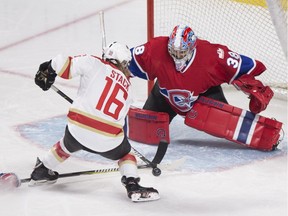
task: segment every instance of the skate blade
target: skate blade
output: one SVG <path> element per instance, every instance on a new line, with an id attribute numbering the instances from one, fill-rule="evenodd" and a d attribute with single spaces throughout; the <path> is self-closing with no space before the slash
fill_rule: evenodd
<path id="1" fill-rule="evenodd" d="M 56 183 L 57 179 L 52 181 L 46 180 L 35 180 L 31 179 L 28 185 L 30 187 L 34 187 L 39 186 L 48 185 Z"/>
<path id="2" fill-rule="evenodd" d="M 131 195 L 131 200 L 134 202 L 141 202 L 152 201 L 160 199 L 160 198 L 159 194 L 155 192 L 152 192 L 148 194 L 144 194 L 146 195 L 144 196 L 143 197 L 141 193 L 135 193 Z"/>

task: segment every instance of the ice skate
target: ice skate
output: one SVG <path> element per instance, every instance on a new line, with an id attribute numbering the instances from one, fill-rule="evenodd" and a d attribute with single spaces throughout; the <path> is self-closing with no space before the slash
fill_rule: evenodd
<path id="1" fill-rule="evenodd" d="M 138 202 L 149 201 L 157 200 L 160 198 L 159 194 L 157 190 L 151 187 L 143 187 L 138 184 L 140 180 L 140 178 L 134 178 L 132 177 L 126 178 L 126 176 L 123 176 L 121 180 L 121 181 L 125 187 L 126 188 L 128 197 L 134 202 Z"/>
<path id="2" fill-rule="evenodd" d="M 51 170 L 44 166 L 44 164 L 40 160 L 38 157 L 36 163 L 34 170 L 31 174 L 31 179 L 29 183 L 29 186 L 37 186 L 51 184 L 55 183 L 57 181 L 58 177 L 59 174 L 56 172 Z"/>

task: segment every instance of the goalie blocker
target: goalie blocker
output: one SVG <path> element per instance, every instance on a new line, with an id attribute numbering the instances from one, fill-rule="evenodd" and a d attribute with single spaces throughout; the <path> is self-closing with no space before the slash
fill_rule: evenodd
<path id="1" fill-rule="evenodd" d="M 128 115 L 128 132 L 127 132 L 129 139 L 139 142 L 149 144 L 153 144 L 158 145 L 161 141 L 165 141 L 170 144 L 169 127 L 169 117 L 167 113 L 162 112 L 158 112 L 140 109 L 141 108 L 130 108 Z"/>
<path id="2" fill-rule="evenodd" d="M 282 123 L 272 119 L 267 118 L 239 108 L 205 97 L 200 97 L 194 105 L 191 111 L 185 116 L 185 124 L 196 129 L 203 131 L 214 136 L 226 139 L 255 149 L 267 151 L 274 150 L 277 146 L 279 142 L 280 132 L 282 127 Z"/>

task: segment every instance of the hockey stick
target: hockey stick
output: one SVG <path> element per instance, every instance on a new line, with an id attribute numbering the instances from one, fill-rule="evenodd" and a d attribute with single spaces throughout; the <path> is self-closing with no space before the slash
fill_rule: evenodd
<path id="1" fill-rule="evenodd" d="M 11 173 L 0 173 L 0 192 L 3 187 L 6 189 L 15 188 L 20 187 L 22 183 L 28 183 L 31 179 L 32 178 L 28 178 L 20 179 L 15 173 L 9 172 Z M 119 168 L 102 168 L 104 169 L 90 170 L 82 171 L 65 173 L 59 174 L 58 178 L 74 177 L 78 176 L 87 175 L 102 174 L 115 172 L 119 171 Z M 169 166 L 169 164 L 167 164 L 160 167 L 169 170 L 174 170 L 178 168 L 183 165 L 186 159 L 185 157 L 184 157 L 180 159 L 172 162 Z M 150 168 L 150 166 L 148 165 L 138 165 L 138 169 L 143 169 Z"/>
<path id="2" fill-rule="evenodd" d="M 160 163 L 164 157 L 167 149 L 168 147 L 168 142 L 165 140 L 161 140 L 158 145 L 158 148 L 152 162 L 149 160 L 138 151 L 135 148 L 131 147 L 135 154 L 144 162 L 149 166 L 146 167 L 151 167 L 152 169 L 152 173 L 154 176 L 158 176 L 161 174 L 161 170 L 157 167 L 157 164 L 161 164 Z M 73 104 L 73 100 L 63 92 L 55 86 L 53 85 L 50 87 L 57 93 L 69 102 Z"/>
<path id="3" fill-rule="evenodd" d="M 58 177 L 59 178 L 73 177 L 77 176 L 86 175 L 90 175 L 106 173 L 110 173 L 119 171 L 119 168 L 104 168 L 102 169 L 90 170 L 84 171 L 72 172 L 59 174 Z M 25 179 L 20 179 L 21 184 L 22 183 L 26 183 L 30 181 L 32 179 L 30 178 L 23 178 Z M 138 169 L 144 169 L 148 167 L 150 168 L 150 166 L 146 165 L 142 165 L 138 166 Z"/>
<path id="4" fill-rule="evenodd" d="M 21 179 L 14 173 L 10 172 L 12 173 L 0 173 L 0 186 L 2 186 L 2 185 L 9 188 L 11 187 L 12 188 L 20 187 L 22 185 L 21 184 L 30 182 L 31 178 L 32 177 Z M 58 175 L 58 178 L 75 177 L 75 176 L 88 175 L 99 174 L 116 172 L 119 171 L 119 168 L 104 168 L 102 169 L 90 170 L 74 172 L 64 173 Z M 139 164 L 138 169 L 144 169 L 150 167 L 149 165 L 140 165 Z M 160 173 L 161 175 L 161 170 Z"/>
<path id="5" fill-rule="evenodd" d="M 100 11 L 99 15 L 100 19 L 100 27 L 102 35 L 102 49 L 103 51 L 106 46 L 106 35 L 105 30 L 104 15 L 104 11 Z"/>
<path id="6" fill-rule="evenodd" d="M 140 169 L 152 168 L 152 175 L 157 176 L 161 175 L 161 171 L 157 166 L 162 160 L 166 152 L 168 145 L 167 141 L 162 140 L 164 141 L 160 141 L 157 151 L 152 161 L 152 162 L 149 160 L 134 148 L 132 146 L 132 149 L 137 156 L 143 161 L 147 164 L 145 165 L 138 165 L 137 168 Z M 0 173 L 0 186 L 5 185 L 9 188 L 10 187 L 14 188 L 16 187 L 20 187 L 22 183 L 26 183 L 30 182 L 31 178 L 29 178 L 19 179 L 19 178 L 16 174 L 11 172 L 12 173 Z M 103 168 L 105 169 L 90 170 L 74 172 L 66 173 L 59 174 L 58 178 L 75 177 L 75 176 L 86 175 L 100 174 L 107 173 L 115 172 L 119 171 L 119 168 Z M 182 164 L 181 160 L 180 163 Z M 174 165 L 175 167 L 175 162 Z"/>
<path id="7" fill-rule="evenodd" d="M 105 168 L 103 169 L 91 170 L 74 172 L 59 174 L 58 178 L 72 177 L 76 176 L 85 175 L 90 175 L 104 173 L 108 173 L 115 172 L 119 171 L 119 168 Z M 161 174 L 161 170 L 158 168 L 156 163 L 152 162 L 147 159 L 139 152 L 136 149 L 132 148 L 136 155 L 147 164 L 145 165 L 138 165 L 138 169 L 153 168 L 152 171 L 152 172 L 154 176 L 158 176 Z M 21 184 L 29 182 L 32 179 L 30 178 L 26 178 L 22 179 L 19 179 L 15 181 L 20 181 Z M 160 160 L 159 164 L 161 161 L 161 155 L 159 155 L 158 151 L 157 151 L 153 160 Z M 160 144 L 161 148 L 165 149 L 166 142 L 162 141 L 164 142 L 160 142 Z M 17 174 L 11 174 L 16 176 L 16 178 L 19 178 L 15 175 Z"/>
<path id="8" fill-rule="evenodd" d="M 149 160 L 134 148 L 132 146 L 132 149 L 136 155 L 137 156 L 144 162 L 147 164 L 145 165 L 137 165 L 138 169 L 152 168 L 152 175 L 157 176 L 161 175 L 161 170 L 157 166 L 162 160 L 166 152 L 168 145 L 167 141 L 162 140 L 164 141 L 160 141 L 157 151 L 152 161 L 152 162 Z M 30 178 L 19 179 L 19 178 L 16 174 L 11 172 L 12 173 L 0 173 L 0 186 L 5 185 L 9 187 L 20 187 L 22 183 L 26 183 L 30 181 L 32 179 Z M 108 173 L 115 172 L 119 171 L 119 168 L 106 168 L 102 169 L 83 171 L 74 172 L 59 174 L 58 178 L 72 177 L 76 176 L 85 175 L 91 175 L 95 174 Z"/>
<path id="9" fill-rule="evenodd" d="M 70 103 L 73 103 L 73 100 L 60 90 L 55 86 L 53 85 L 52 84 L 51 88 L 65 99 Z"/>
<path id="10" fill-rule="evenodd" d="M 102 169 L 92 170 L 82 171 L 66 173 L 59 174 L 58 178 L 72 177 L 77 176 L 84 175 L 88 175 L 104 173 L 116 172 L 119 171 L 119 168 L 105 168 L 107 169 Z M 20 179 L 21 183 L 26 183 L 30 181 L 32 179 L 30 178 L 23 178 L 25 179 Z"/>
<path id="11" fill-rule="evenodd" d="M 106 173 L 118 172 L 120 168 L 116 167 L 114 168 L 108 168 L 92 170 L 81 171 L 75 172 L 63 173 L 59 174 L 58 178 L 64 178 L 77 176 L 86 175 L 92 175 Z M 138 169 L 143 169 L 150 168 L 154 165 L 159 171 L 153 171 L 157 174 L 153 176 L 158 176 L 161 174 L 161 170 L 157 167 L 156 166 L 157 165 L 153 163 L 153 165 L 152 164 L 140 165 L 137 166 Z M 30 178 L 23 178 L 25 179 L 20 179 L 21 184 L 29 182 L 32 179 Z M 148 163 L 152 163 L 143 156 L 142 156 L 144 160 L 146 159 Z M 134 152 L 137 153 L 139 158 L 141 154 L 139 152 Z M 177 162 L 182 164 L 182 161 Z M 171 169 L 174 169 L 174 167 L 171 167 Z M 157 157 L 155 156 L 153 160 Z M 174 162 L 173 165 L 174 166 L 175 166 Z M 180 165 L 176 165 L 177 167 Z M 135 151 L 135 149 L 133 150 Z M 169 167 L 168 168 L 169 170 Z"/>
<path id="12" fill-rule="evenodd" d="M 153 160 L 152 161 L 152 162 L 148 160 L 148 159 L 135 149 L 136 148 L 131 147 L 135 154 L 136 155 L 143 161 L 147 164 L 147 166 L 152 168 L 152 174 L 155 176 L 159 176 L 161 175 L 161 171 L 157 166 L 157 164 L 160 164 L 166 152 L 168 145 L 168 143 L 167 142 L 163 140 L 163 141 L 161 140 L 158 146 L 158 148 Z"/>

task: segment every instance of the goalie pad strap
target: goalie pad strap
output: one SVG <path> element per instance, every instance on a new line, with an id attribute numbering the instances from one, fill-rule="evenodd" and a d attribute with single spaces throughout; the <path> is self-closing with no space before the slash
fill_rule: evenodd
<path id="1" fill-rule="evenodd" d="M 275 145 L 277 145 L 280 135 L 282 124 L 281 122 L 258 115 L 252 113 L 248 111 L 205 97 L 200 97 L 194 105 L 191 111 L 186 115 L 185 124 L 196 129 L 203 131 L 214 136 L 222 138 L 260 150 L 273 150 Z"/>
<path id="2" fill-rule="evenodd" d="M 164 140 L 169 143 L 170 142 L 169 129 L 169 117 L 167 113 L 163 112 L 158 112 L 146 110 L 138 108 L 130 108 L 128 115 L 128 135 L 129 139 L 139 142 L 149 144 L 159 144 L 160 140 Z"/>

